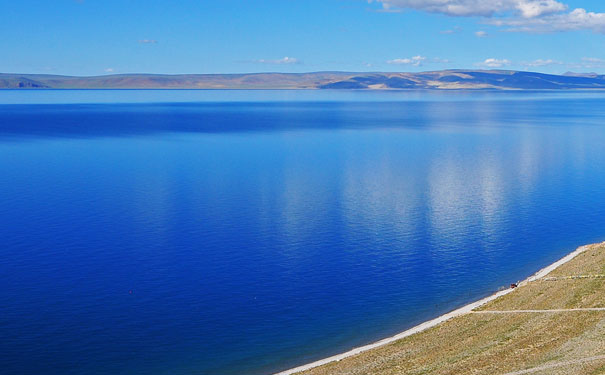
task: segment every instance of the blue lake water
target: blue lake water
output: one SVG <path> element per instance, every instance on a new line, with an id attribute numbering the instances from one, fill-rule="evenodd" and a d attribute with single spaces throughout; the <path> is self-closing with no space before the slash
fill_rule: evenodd
<path id="1" fill-rule="evenodd" d="M 246 375 L 267 374 L 334 354 L 391 335 L 522 279 L 581 245 L 605 240 L 605 93 L 468 93 L 215 91 L 1 91 L 0 107 L 0 367 L 6 375 L 55 374 L 161 374 Z"/>

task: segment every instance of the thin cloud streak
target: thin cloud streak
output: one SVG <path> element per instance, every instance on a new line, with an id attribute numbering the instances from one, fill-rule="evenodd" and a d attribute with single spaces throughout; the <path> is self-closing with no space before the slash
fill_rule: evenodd
<path id="1" fill-rule="evenodd" d="M 521 67 L 528 69 L 535 68 L 552 67 L 556 66 L 563 67 L 567 69 L 577 69 L 581 70 L 594 69 L 601 69 L 605 68 L 605 59 L 590 57 L 583 57 L 579 62 L 568 62 L 552 59 L 538 59 L 531 61 L 526 61 L 516 62 L 506 59 L 489 58 L 474 64 L 474 65 L 478 67 L 494 69 L 512 66 Z"/>
<path id="2" fill-rule="evenodd" d="M 280 59 L 263 59 L 247 61 L 248 62 L 264 64 L 283 65 L 290 65 L 303 64 L 301 63 L 303 62 L 296 58 L 287 56 Z"/>
<path id="3" fill-rule="evenodd" d="M 423 56 L 413 56 L 415 57 L 407 58 L 401 58 L 390 60 L 387 61 L 387 64 L 398 65 L 404 65 L 421 66 L 423 63 L 427 58 Z"/>
<path id="4" fill-rule="evenodd" d="M 551 59 L 537 59 L 537 60 L 526 62 L 522 62 L 521 65 L 527 67 L 541 67 L 557 65 L 564 65 L 564 63 L 563 62 Z"/>
<path id="5" fill-rule="evenodd" d="M 458 26 L 455 26 L 454 28 L 446 30 L 440 31 L 440 34 L 451 35 L 451 34 L 455 34 L 463 30 L 462 29 L 462 28 Z"/>
<path id="6" fill-rule="evenodd" d="M 386 61 L 387 64 L 394 65 L 406 65 L 418 67 L 423 66 L 427 64 L 448 64 L 452 62 L 448 59 L 436 58 L 428 58 L 424 56 L 418 55 L 410 58 L 399 58 Z"/>

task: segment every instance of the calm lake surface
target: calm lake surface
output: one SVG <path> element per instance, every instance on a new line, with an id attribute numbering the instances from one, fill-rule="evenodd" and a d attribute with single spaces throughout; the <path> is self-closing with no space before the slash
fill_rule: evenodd
<path id="1" fill-rule="evenodd" d="M 315 360 L 391 335 L 523 279 L 581 245 L 605 240 L 605 93 L 463 93 L 230 91 L 0 91 L 0 366 L 3 374 L 246 375 L 267 374 Z"/>

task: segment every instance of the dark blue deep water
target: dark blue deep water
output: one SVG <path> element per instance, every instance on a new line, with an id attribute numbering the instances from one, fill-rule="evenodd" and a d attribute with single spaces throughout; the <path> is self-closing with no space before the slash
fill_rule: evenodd
<path id="1" fill-rule="evenodd" d="M 170 375 L 246 375 L 267 374 L 350 349 L 390 335 L 497 290 L 501 286 L 522 279 L 583 244 L 605 240 L 605 93 L 483 93 L 479 94 L 264 92 L 53 92 L 1 92 L 0 98 L 0 191 L 0 372 L 9 375 L 53 374 Z"/>

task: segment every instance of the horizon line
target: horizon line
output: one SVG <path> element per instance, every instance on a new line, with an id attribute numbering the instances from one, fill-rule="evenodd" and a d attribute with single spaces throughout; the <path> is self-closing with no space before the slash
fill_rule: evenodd
<path id="1" fill-rule="evenodd" d="M 454 71 L 463 72 L 521 72 L 542 74 L 546 75 L 561 76 L 572 73 L 575 74 L 588 74 L 605 75 L 605 73 L 601 73 L 594 71 L 567 71 L 563 73 L 547 73 L 538 71 L 530 70 L 500 69 L 499 68 L 489 69 L 455 68 L 450 69 L 425 70 L 421 71 L 358 71 L 336 70 L 324 70 L 301 72 L 289 72 L 267 71 L 236 73 L 149 73 L 141 72 L 113 73 L 90 75 L 77 75 L 65 74 L 43 73 L 0 72 L 0 76 L 5 75 L 18 75 L 23 76 L 27 75 L 44 76 L 56 76 L 80 78 L 105 77 L 135 75 L 140 75 L 173 76 L 201 76 L 240 75 L 251 75 L 274 74 L 297 75 L 331 73 L 354 74 L 417 74 Z"/>

